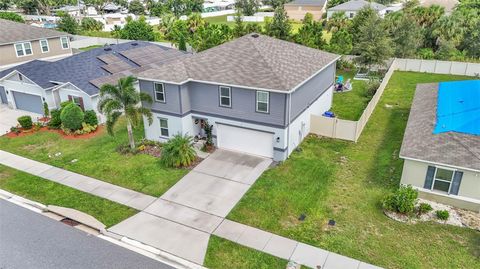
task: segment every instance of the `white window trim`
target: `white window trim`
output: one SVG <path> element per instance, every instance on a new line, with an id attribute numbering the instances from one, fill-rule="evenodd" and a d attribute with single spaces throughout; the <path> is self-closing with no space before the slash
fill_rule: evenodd
<path id="1" fill-rule="evenodd" d="M 432 184 L 430 190 L 434 192 L 439 192 L 444 193 L 444 192 L 440 190 L 434 189 L 435 181 L 439 181 L 447 183 L 449 183 L 449 188 L 447 192 L 447 194 L 450 194 L 451 189 L 456 170 L 454 169 L 447 168 L 443 167 L 440 167 L 436 166 Z M 452 171 L 451 181 L 450 179 L 450 181 L 439 179 L 436 178 L 437 173 L 438 169 L 449 170 L 447 171 Z"/>
<path id="2" fill-rule="evenodd" d="M 23 42 L 21 43 L 16 43 L 14 44 L 14 48 L 16 55 L 18 58 L 33 55 L 33 48 L 31 42 Z M 18 55 L 18 52 L 16 47 L 17 45 L 21 45 L 22 46 L 22 50 L 24 54 L 25 55 Z M 30 54 L 26 54 L 25 44 L 28 43 L 30 46 L 31 53 Z"/>
<path id="3" fill-rule="evenodd" d="M 220 98 L 219 103 L 221 107 L 226 107 L 231 108 L 232 106 L 231 89 L 231 87 L 223 86 L 219 86 L 219 94 Z M 229 102 L 229 105 L 226 105 L 222 104 L 222 98 L 228 98 Z M 229 95 L 227 96 L 223 96 L 222 93 L 222 88 L 224 89 L 228 89 Z"/>
<path id="4" fill-rule="evenodd" d="M 269 105 L 270 93 L 267 91 L 256 91 L 256 102 L 255 106 L 256 112 L 263 113 L 269 113 Z M 258 94 L 261 93 L 266 93 L 267 95 L 267 101 L 265 102 L 259 101 Z M 258 110 L 258 104 L 261 103 L 266 103 L 267 105 L 267 110 L 265 111 Z"/>
<path id="5" fill-rule="evenodd" d="M 39 41 L 40 46 L 42 54 L 43 53 L 48 53 L 50 51 L 49 47 L 49 43 L 47 39 L 43 39 Z M 43 51 L 42 41 L 45 41 L 46 43 L 47 51 Z"/>
<path id="6" fill-rule="evenodd" d="M 68 37 L 60 37 L 61 48 L 64 50 L 69 49 L 70 49 L 70 46 Z M 67 48 L 64 48 L 63 45 L 63 41 L 61 40 L 66 40 L 67 46 Z"/>
<path id="7" fill-rule="evenodd" d="M 158 118 L 159 120 L 160 133 L 160 137 L 165 138 L 169 138 L 170 136 L 168 121 L 168 119 L 166 118 Z M 167 127 L 162 127 L 161 121 L 164 120 L 165 120 L 167 124 Z M 169 135 L 165 136 L 162 133 L 162 129 L 166 129 L 167 130 L 167 134 Z"/>
<path id="8" fill-rule="evenodd" d="M 157 102 L 166 103 L 165 85 L 164 83 L 160 83 L 154 82 L 154 100 Z M 163 100 L 158 100 L 157 97 L 157 85 L 162 85 L 162 89 L 161 93 L 163 94 Z"/>

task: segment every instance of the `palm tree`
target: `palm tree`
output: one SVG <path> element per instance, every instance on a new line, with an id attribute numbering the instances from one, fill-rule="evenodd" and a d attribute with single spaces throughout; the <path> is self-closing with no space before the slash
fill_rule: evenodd
<path id="1" fill-rule="evenodd" d="M 125 114 L 130 147 L 134 150 L 135 144 L 131 125 L 136 126 L 141 122 L 141 117 L 142 115 L 146 116 L 150 126 L 153 121 L 151 110 L 141 105 L 140 102 L 144 102 L 150 104 L 152 103 L 152 97 L 144 92 L 138 92 L 133 85 L 136 80 L 132 75 L 124 78 L 120 78 L 117 85 L 105 84 L 100 89 L 100 99 L 98 105 L 99 112 L 105 114 L 107 118 L 106 125 L 108 133 L 113 136 L 114 135 L 113 130 L 115 125 L 122 114 Z"/>

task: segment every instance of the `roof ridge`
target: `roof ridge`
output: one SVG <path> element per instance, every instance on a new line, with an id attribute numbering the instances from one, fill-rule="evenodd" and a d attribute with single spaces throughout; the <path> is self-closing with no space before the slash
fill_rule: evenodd
<path id="1" fill-rule="evenodd" d="M 289 90 L 289 88 L 285 82 L 282 78 L 278 77 L 276 70 L 272 67 L 270 63 L 263 54 L 254 42 L 247 37 L 248 36 L 252 34 L 256 34 L 267 39 L 271 37 L 269 37 L 256 33 L 252 33 L 245 36 L 244 36 L 253 46 L 257 52 L 263 60 L 263 61 L 271 71 L 275 78 L 277 78 L 282 86 L 286 89 L 284 90 Z"/>

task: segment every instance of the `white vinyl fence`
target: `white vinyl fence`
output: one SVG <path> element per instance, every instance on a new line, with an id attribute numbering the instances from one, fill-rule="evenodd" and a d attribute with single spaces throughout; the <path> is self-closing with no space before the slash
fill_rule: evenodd
<path id="1" fill-rule="evenodd" d="M 115 44 L 126 43 L 126 42 L 130 42 L 133 40 L 119 39 L 112 38 L 94 37 L 86 36 L 75 35 L 74 40 L 70 42 L 72 48 L 77 49 L 95 45 Z M 149 42 L 156 44 L 168 47 L 172 47 L 173 46 L 169 43 L 165 42 Z"/>
<path id="2" fill-rule="evenodd" d="M 380 99 L 392 75 L 395 70 L 404 71 L 410 71 L 443 74 L 475 76 L 480 76 L 480 64 L 476 63 L 441 61 L 431 60 L 409 59 L 394 59 L 383 80 L 375 94 L 366 107 L 358 121 L 344 120 L 343 119 L 312 115 L 311 118 L 311 133 L 328 137 L 342 139 L 356 142 L 360 136 L 369 119 Z"/>

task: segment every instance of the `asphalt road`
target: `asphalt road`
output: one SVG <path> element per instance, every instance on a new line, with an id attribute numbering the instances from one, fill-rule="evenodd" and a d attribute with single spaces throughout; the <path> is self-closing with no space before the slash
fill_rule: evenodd
<path id="1" fill-rule="evenodd" d="M 0 199 L 0 269 L 26 269 L 33 268 L 38 269 L 47 268 L 51 269 L 60 268 L 64 269 L 87 268 L 113 268 L 118 269 L 122 268 L 129 269 L 139 268 L 144 269 L 152 268 L 163 269 L 170 269 L 174 268 L 162 263 L 111 243 L 64 224 L 11 203 Z"/>

